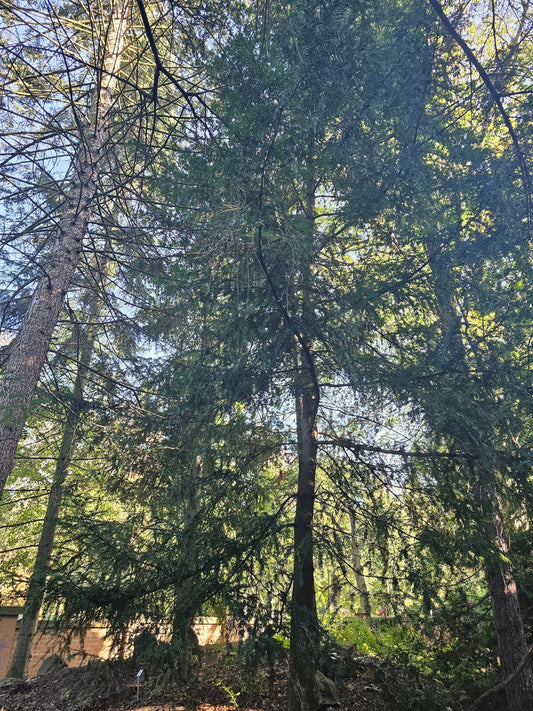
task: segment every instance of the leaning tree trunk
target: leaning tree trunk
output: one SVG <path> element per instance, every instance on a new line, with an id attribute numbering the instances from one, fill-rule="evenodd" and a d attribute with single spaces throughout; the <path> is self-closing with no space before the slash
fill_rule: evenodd
<path id="1" fill-rule="evenodd" d="M 11 345 L 0 385 L 0 498 L 13 466 L 15 454 L 65 296 L 79 261 L 95 200 L 100 167 L 109 135 L 110 116 L 117 92 L 119 70 L 123 51 L 129 0 L 118 0 L 114 6 L 106 39 L 106 49 L 102 63 L 98 87 L 93 96 L 89 125 L 81 138 L 82 142 L 80 146 L 71 186 L 59 218 L 55 242 L 49 260 L 43 267 L 43 274 L 36 288 L 19 332 Z"/>
<path id="2" fill-rule="evenodd" d="M 492 472 L 495 463 L 482 464 L 484 454 L 478 447 L 480 464 L 477 473 L 478 482 L 474 494 L 475 500 L 489 545 L 492 549 L 491 557 L 485 561 L 485 570 L 492 606 L 494 626 L 497 638 L 502 671 L 507 681 L 505 688 L 508 711 L 533 711 L 533 670 L 530 663 L 523 663 L 529 652 L 520 607 L 515 576 L 509 558 L 510 546 L 494 484 L 495 478 Z M 428 258 L 432 274 L 438 313 L 441 322 L 444 341 L 443 352 L 464 381 L 465 386 L 469 385 L 468 363 L 461 334 L 460 317 L 454 304 L 454 282 L 450 267 L 438 244 L 429 244 Z M 470 441 L 455 442 L 467 455 L 476 451 L 477 436 Z M 489 431 L 486 436 L 493 439 L 494 433 Z"/>
<path id="3" fill-rule="evenodd" d="M 319 629 L 316 605 L 314 571 L 314 547 L 313 518 L 315 501 L 318 442 L 317 417 L 319 402 L 319 389 L 317 381 L 312 339 L 299 333 L 298 340 L 300 354 L 299 371 L 296 381 L 296 419 L 299 469 L 294 526 L 294 565 L 292 601 L 291 606 L 289 704 L 290 711 L 315 711 L 318 707 L 318 692 L 316 676 L 319 652 Z M 304 331 L 313 317 L 311 301 L 312 263 L 303 265 L 302 282 L 302 322 Z M 312 226 L 315 215 L 314 181 L 310 179 L 307 187 L 306 216 Z"/>
<path id="4" fill-rule="evenodd" d="M 78 337 L 81 341 L 80 358 L 64 427 L 53 479 L 36 556 L 26 598 L 22 620 L 20 624 L 17 641 L 7 676 L 20 679 L 27 674 L 31 653 L 32 641 L 37 630 L 39 615 L 44 596 L 61 503 L 63 496 L 63 487 L 72 456 L 72 450 L 83 406 L 83 395 L 94 344 L 94 313 L 89 318 L 89 334 L 83 334 L 79 328 Z"/>
<path id="5" fill-rule="evenodd" d="M 97 314 L 97 307 L 94 300 L 91 305 L 88 321 L 89 327 L 86 335 L 78 326 L 78 341 L 81 345 L 77 372 L 70 400 L 67 404 L 66 418 L 57 460 L 35 561 L 28 588 L 22 620 L 19 629 L 15 648 L 11 661 L 7 677 L 22 678 L 27 674 L 31 653 L 32 642 L 37 630 L 39 613 L 44 596 L 63 493 L 63 486 L 72 456 L 72 451 L 83 406 L 83 399 L 88 370 L 95 340 L 94 324 Z"/>

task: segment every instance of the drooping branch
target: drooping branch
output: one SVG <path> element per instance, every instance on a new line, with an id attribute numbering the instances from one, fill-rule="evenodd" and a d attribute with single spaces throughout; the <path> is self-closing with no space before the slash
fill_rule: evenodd
<path id="1" fill-rule="evenodd" d="M 331 445 L 343 447 L 354 453 L 366 452 L 387 455 L 398 456 L 407 458 L 430 459 L 438 459 L 465 460 L 477 459 L 476 455 L 470 455 L 451 452 L 419 451 L 407 450 L 400 447 L 396 449 L 358 443 L 350 439 L 344 438 L 335 438 L 328 440 L 321 440 L 321 446 Z"/>

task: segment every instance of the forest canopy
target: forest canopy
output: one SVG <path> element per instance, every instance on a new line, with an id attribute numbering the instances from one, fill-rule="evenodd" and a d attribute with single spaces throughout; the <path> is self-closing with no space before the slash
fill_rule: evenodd
<path id="1" fill-rule="evenodd" d="M 323 651 L 331 644 L 356 644 L 359 651 L 409 663 L 471 703 L 489 703 L 493 691 L 509 711 L 533 710 L 531 513 L 533 494 L 531 182 L 533 129 L 533 15 L 529 1 L 299 0 L 289 3 L 193 0 L 12 1 L 0 3 L 0 214 L 0 603 L 25 605 L 9 676 L 24 677 L 40 610 L 71 627 L 104 620 L 117 641 L 132 626 L 155 633 L 170 625 L 169 655 L 182 674 L 191 662 L 191 627 L 198 614 L 212 614 L 233 627 L 250 656 L 288 654 L 290 711 L 319 711 Z"/>

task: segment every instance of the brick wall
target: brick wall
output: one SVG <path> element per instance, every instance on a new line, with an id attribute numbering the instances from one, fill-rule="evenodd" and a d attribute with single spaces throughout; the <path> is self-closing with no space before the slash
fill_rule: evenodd
<path id="1" fill-rule="evenodd" d="M 29 670 L 29 676 L 35 676 L 43 660 L 52 654 L 57 653 L 66 661 L 69 666 L 77 667 L 85 664 L 92 659 L 109 659 L 112 654 L 112 647 L 111 640 L 106 638 L 107 628 L 103 625 L 95 625 L 88 629 L 82 641 L 78 635 L 72 635 L 68 649 L 64 636 L 59 636 L 52 627 L 42 622 L 33 643 Z M 18 617 L 23 608 L 5 608 L 0 608 L 0 679 L 6 676 L 16 640 L 16 636 L 18 629 Z M 211 644 L 223 640 L 223 634 L 221 626 L 215 618 L 199 618 L 194 626 L 195 631 L 201 645 Z M 127 646 L 131 650 L 132 644 Z"/>
<path id="2" fill-rule="evenodd" d="M 17 624 L 18 608 L 6 608 L 11 611 L 6 614 L 0 614 L 0 678 L 5 678 L 13 652 L 16 639 L 17 629 Z"/>
<path id="3" fill-rule="evenodd" d="M 57 634 L 53 628 L 39 630 L 33 643 L 29 671 L 29 676 L 36 675 L 44 659 L 55 653 L 65 660 L 69 666 L 82 666 L 92 659 L 110 659 L 112 648 L 111 640 L 106 639 L 107 629 L 102 625 L 92 627 L 87 630 L 82 641 L 78 635 L 73 635 L 67 649 L 65 636 Z"/>

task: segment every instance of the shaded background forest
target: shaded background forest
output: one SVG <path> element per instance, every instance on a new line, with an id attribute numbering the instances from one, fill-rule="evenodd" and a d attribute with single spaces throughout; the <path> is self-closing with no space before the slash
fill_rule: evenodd
<path id="1" fill-rule="evenodd" d="M 17 2 L 0 5 L 1 132 L 0 420 L 0 602 L 26 605 L 24 638 L 31 639 L 40 607 L 70 626 L 106 619 L 117 638 L 133 623 L 152 631 L 171 624 L 170 656 L 182 671 L 190 662 L 190 626 L 199 613 L 228 618 L 256 659 L 288 649 L 290 711 L 317 710 L 320 650 L 332 640 L 415 667 L 471 700 L 503 681 L 509 711 L 533 709 L 531 650 L 533 572 L 531 556 L 532 450 L 531 186 L 533 19 L 528 0 L 483 2 L 299 0 L 293 3 L 203 2 Z M 10 674 L 22 677 L 29 653 L 21 640 Z"/>

